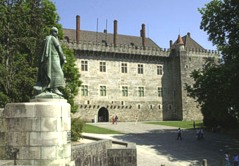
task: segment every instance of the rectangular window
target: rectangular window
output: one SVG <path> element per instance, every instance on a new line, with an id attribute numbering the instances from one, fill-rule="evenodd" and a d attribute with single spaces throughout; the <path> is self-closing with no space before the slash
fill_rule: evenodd
<path id="1" fill-rule="evenodd" d="M 123 73 L 127 73 L 127 63 L 121 63 L 121 72 Z"/>
<path id="2" fill-rule="evenodd" d="M 100 96 L 106 96 L 106 86 L 100 86 Z"/>
<path id="3" fill-rule="evenodd" d="M 137 106 L 138 106 L 138 109 L 142 108 L 141 107 L 139 103 Z"/>
<path id="4" fill-rule="evenodd" d="M 88 86 L 86 85 L 82 85 L 81 88 L 81 95 L 84 96 L 88 96 Z"/>
<path id="5" fill-rule="evenodd" d="M 106 62 L 100 62 L 100 72 L 106 72 Z"/>
<path id="6" fill-rule="evenodd" d="M 139 87 L 138 89 L 138 93 L 139 97 L 143 97 L 144 95 L 144 87 Z"/>
<path id="7" fill-rule="evenodd" d="M 160 87 L 158 87 L 158 97 L 162 97 L 162 88 Z"/>
<path id="8" fill-rule="evenodd" d="M 163 67 L 164 66 L 160 65 L 158 66 L 157 67 L 157 75 L 162 75 L 163 73 Z"/>
<path id="9" fill-rule="evenodd" d="M 123 86 L 122 89 L 122 96 L 128 96 L 128 87 L 127 86 Z"/>
<path id="10" fill-rule="evenodd" d="M 88 61 L 81 61 L 81 71 L 88 71 Z"/>
<path id="11" fill-rule="evenodd" d="M 143 65 L 142 64 L 138 64 L 138 74 L 143 74 Z"/>

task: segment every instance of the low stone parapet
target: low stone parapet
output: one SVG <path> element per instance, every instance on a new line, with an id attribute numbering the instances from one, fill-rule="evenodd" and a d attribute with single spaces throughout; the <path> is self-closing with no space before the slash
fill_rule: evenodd
<path id="1" fill-rule="evenodd" d="M 95 141 L 90 143 L 84 144 L 78 144 L 72 145 L 72 159 L 70 159 L 75 161 L 75 166 L 82 166 L 86 165 L 91 166 L 101 165 L 108 166 L 120 166 L 124 165 L 131 166 L 137 166 L 137 155 L 136 146 L 134 143 L 118 141 L 106 139 L 102 139 L 94 137 L 85 136 L 84 138 L 85 138 L 93 140 Z M 120 145 L 116 148 L 114 148 L 113 144 L 115 144 Z"/>

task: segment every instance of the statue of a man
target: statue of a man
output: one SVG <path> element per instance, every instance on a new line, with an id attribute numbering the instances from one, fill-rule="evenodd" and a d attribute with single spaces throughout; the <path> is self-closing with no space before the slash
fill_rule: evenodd
<path id="1" fill-rule="evenodd" d="M 52 27 L 50 33 L 50 35 L 45 38 L 43 45 L 43 52 L 40 58 L 40 61 L 38 75 L 38 79 L 37 86 L 34 87 L 39 87 L 41 88 L 40 92 L 48 92 L 56 94 L 62 96 L 63 94 L 59 91 L 58 87 L 65 87 L 65 83 L 64 79 L 63 68 L 64 63 L 66 63 L 66 58 L 63 52 L 58 39 L 58 30 L 56 27 Z"/>

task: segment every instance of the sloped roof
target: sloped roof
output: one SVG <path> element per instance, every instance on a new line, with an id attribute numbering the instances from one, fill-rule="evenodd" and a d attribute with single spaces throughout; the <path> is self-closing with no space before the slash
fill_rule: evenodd
<path id="1" fill-rule="evenodd" d="M 198 49 L 203 50 L 205 49 L 193 39 L 191 37 L 190 33 L 186 33 L 188 34 L 182 37 L 182 41 L 184 45 L 184 47 L 186 50 L 189 49 L 200 50 Z M 172 47 L 173 48 L 175 48 L 178 43 L 177 44 L 178 40 L 178 37 L 177 39 L 174 43 Z"/>
<path id="2" fill-rule="evenodd" d="M 98 42 L 110 44 L 114 45 L 113 44 L 113 38 L 114 34 L 110 33 L 96 32 L 81 30 L 80 31 L 80 42 Z M 142 47 L 142 39 L 141 37 L 125 35 L 117 34 L 117 45 L 126 45 L 131 46 Z M 64 34 L 64 38 L 68 38 L 71 41 L 76 41 L 76 30 L 72 29 L 63 29 Z M 154 42 L 149 38 L 145 38 L 145 43 L 146 47 L 151 47 L 159 49 L 160 47 Z"/>
<path id="3" fill-rule="evenodd" d="M 178 37 L 178 38 L 176 42 L 176 43 L 180 45 L 184 45 L 184 43 L 182 38 L 179 34 Z"/>

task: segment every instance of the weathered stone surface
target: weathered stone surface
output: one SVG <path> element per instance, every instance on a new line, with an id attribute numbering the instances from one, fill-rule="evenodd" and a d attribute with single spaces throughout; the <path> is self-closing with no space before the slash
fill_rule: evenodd
<path id="1" fill-rule="evenodd" d="M 14 161 L 10 160 L 0 160 L 0 166 L 9 166 L 14 165 Z"/>
<path id="2" fill-rule="evenodd" d="M 70 132 L 71 127 L 70 110 L 70 105 L 65 102 L 59 102 L 58 100 L 54 100 L 54 102 L 41 102 L 21 103 L 17 103 L 7 104 L 6 107 L 2 113 L 2 117 L 0 118 L 1 128 L 3 132 L 0 132 L 0 159 L 12 159 L 16 158 L 18 165 L 32 165 L 36 166 L 55 165 L 64 165 L 70 161 L 71 155 L 71 147 L 67 140 L 67 133 Z"/>
<path id="3" fill-rule="evenodd" d="M 4 111 L 3 112 L 3 116 L 1 117 L 6 118 L 15 118 L 19 117 L 19 118 L 23 117 L 22 118 L 31 117 L 33 117 L 31 118 L 36 117 L 35 110 L 35 104 L 31 103 L 8 103 L 5 107 Z"/>
<path id="4" fill-rule="evenodd" d="M 7 126 L 6 119 L 1 117 L 0 115 L 0 131 L 2 132 L 6 132 L 7 130 Z"/>
<path id="5" fill-rule="evenodd" d="M 132 144 L 128 146 L 127 145 L 127 148 L 118 149 L 120 148 L 114 149 L 112 147 L 112 141 L 110 140 L 99 140 L 101 141 L 92 142 L 92 143 L 76 145 L 72 146 L 72 160 L 75 160 L 75 165 L 77 166 L 81 166 L 85 165 L 90 166 L 102 165 L 107 166 L 123 166 L 121 165 L 130 166 L 136 166 L 137 164 L 137 156 L 136 145 Z"/>
<path id="6" fill-rule="evenodd" d="M 41 126 L 40 124 L 41 128 L 41 131 L 57 131 L 57 123 L 58 119 L 61 119 L 59 118 L 41 118 Z"/>
<path id="7" fill-rule="evenodd" d="M 29 132 L 9 132 L 5 133 L 6 135 L 5 139 L 5 143 L 6 145 L 19 147 L 24 146 L 28 146 L 30 141 L 29 138 L 30 140 Z"/>
<path id="8" fill-rule="evenodd" d="M 41 146 L 41 159 L 56 159 L 57 157 L 57 147 L 55 146 L 49 146 L 47 147 Z"/>
<path id="9" fill-rule="evenodd" d="M 48 146 L 53 145 L 62 145 L 63 143 L 63 139 L 62 141 L 63 135 L 64 134 L 66 133 L 58 132 L 31 132 L 30 135 L 30 145 L 33 146 L 41 146 L 50 145 Z"/>
<path id="10" fill-rule="evenodd" d="M 33 159 L 39 159 L 37 160 L 41 159 L 41 147 L 33 147 L 27 146 L 23 146 L 19 148 L 19 151 L 18 160 L 22 160 Z"/>
<path id="11" fill-rule="evenodd" d="M 39 102 L 34 104 L 36 104 L 36 117 L 52 117 L 57 118 L 62 116 L 62 105 L 60 103 L 56 102 L 52 102 L 52 104 L 48 105 L 50 104 L 46 102 L 40 103 Z"/>

